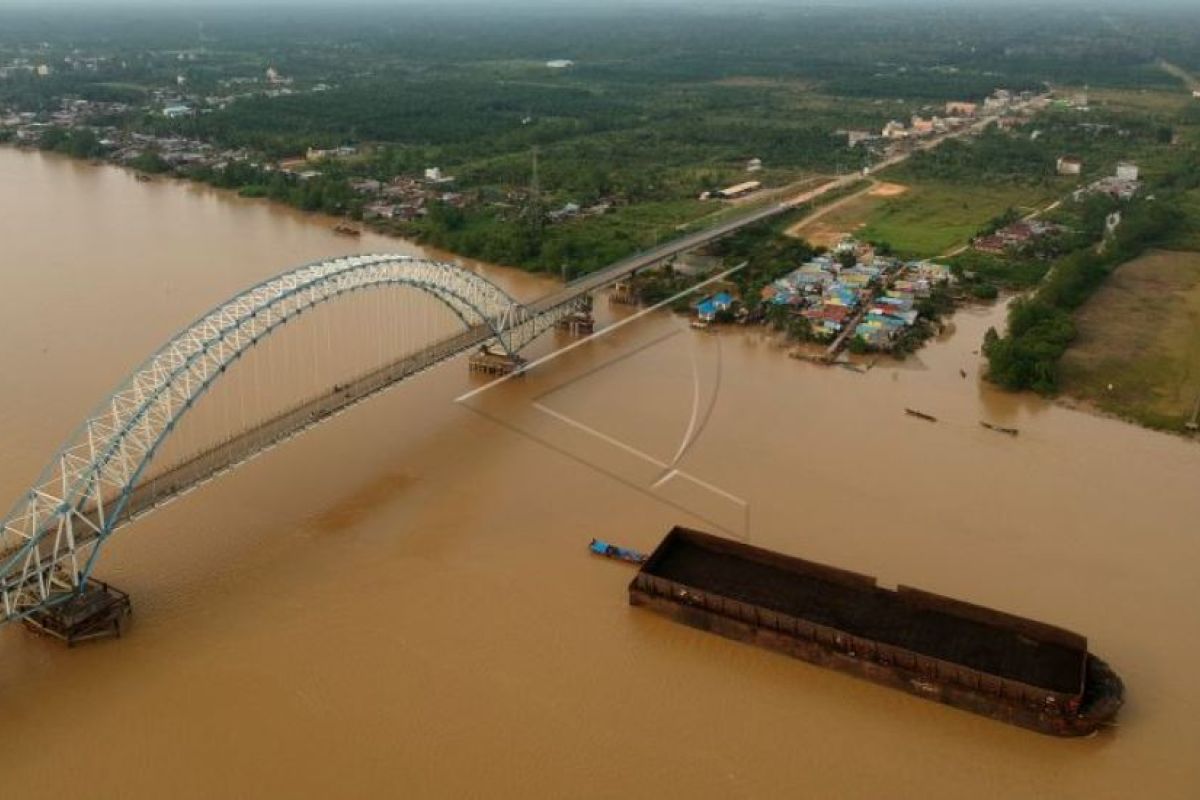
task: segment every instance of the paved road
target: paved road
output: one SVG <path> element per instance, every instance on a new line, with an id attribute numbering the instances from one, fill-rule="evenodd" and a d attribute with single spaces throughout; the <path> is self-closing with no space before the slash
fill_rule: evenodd
<path id="1" fill-rule="evenodd" d="M 687 235 L 625 259 L 601 270 L 589 274 L 566 284 L 559 290 L 530 304 L 528 309 L 536 314 L 552 309 L 581 295 L 609 285 L 639 270 L 644 269 L 670 257 L 714 241 L 749 225 L 780 215 L 792 209 L 794 201 L 773 204 L 699 232 Z"/>

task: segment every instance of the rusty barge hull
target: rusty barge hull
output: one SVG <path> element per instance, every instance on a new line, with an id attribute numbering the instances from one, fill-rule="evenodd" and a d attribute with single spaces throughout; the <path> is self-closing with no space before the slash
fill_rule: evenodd
<path id="1" fill-rule="evenodd" d="M 689 626 L 762 647 L 997 720 L 1056 736 L 1084 736 L 1111 722 L 1123 700 L 1124 686 L 1112 670 L 1088 651 L 1084 637 L 1056 627 L 902 586 L 895 591 L 877 587 L 875 579 L 677 527 L 660 543 L 629 586 L 630 603 L 662 614 Z"/>

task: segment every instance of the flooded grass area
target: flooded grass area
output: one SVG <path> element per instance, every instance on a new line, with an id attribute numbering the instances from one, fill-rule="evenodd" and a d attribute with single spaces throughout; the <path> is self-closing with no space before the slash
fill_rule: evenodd
<path id="1" fill-rule="evenodd" d="M 1119 267 L 1109 281 L 1077 315 L 1078 337 L 1062 361 L 1063 392 L 1106 411 L 1153 427 L 1181 430 L 1194 412 L 1200 393 L 1200 252 L 1155 251 Z"/>

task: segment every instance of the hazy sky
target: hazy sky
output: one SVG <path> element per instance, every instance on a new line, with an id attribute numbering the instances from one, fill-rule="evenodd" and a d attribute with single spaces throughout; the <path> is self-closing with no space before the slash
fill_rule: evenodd
<path id="1" fill-rule="evenodd" d="M 906 6 L 993 7 L 1052 7 L 1077 6 L 1083 9 L 1099 9 L 1136 11 L 1154 8 L 1194 9 L 1200 14 L 1200 0 L 1138 0 L 1133 4 L 1120 0 L 1023 0 L 239 0 L 0 0 L 0 10 L 11 9 L 31 10 L 100 9 L 106 7 L 138 8 L 163 10 L 202 9 L 252 10 L 256 8 L 286 7 L 291 8 L 344 9 L 349 7 L 418 8 L 430 11 L 451 7 L 459 8 L 476 7 L 494 12 L 515 8 L 557 8 L 565 10 L 591 7 L 614 10 L 624 7 L 679 7 L 732 11 L 766 7 L 779 8 L 887 6 L 893 8 Z"/>

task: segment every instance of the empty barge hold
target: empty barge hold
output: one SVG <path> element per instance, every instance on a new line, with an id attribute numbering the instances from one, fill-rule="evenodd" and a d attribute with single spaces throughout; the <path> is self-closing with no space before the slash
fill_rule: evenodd
<path id="1" fill-rule="evenodd" d="M 1112 722 L 1123 701 L 1124 683 L 1103 661 L 1088 652 L 1086 638 L 1057 627 L 902 586 L 894 591 L 878 587 L 875 579 L 678 527 L 670 532 L 643 565 L 629 587 L 630 604 L 650 609 L 697 628 L 754 644 L 992 718 L 1057 736 L 1081 736 Z"/>

